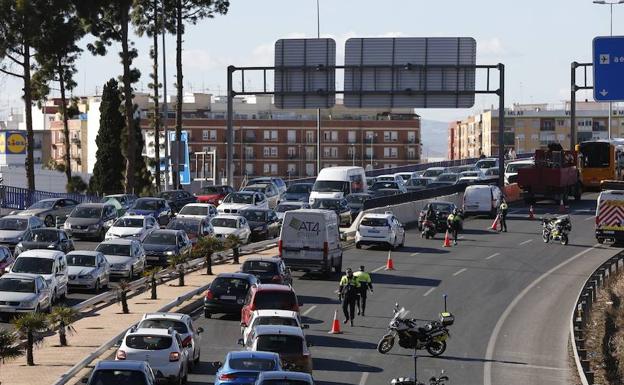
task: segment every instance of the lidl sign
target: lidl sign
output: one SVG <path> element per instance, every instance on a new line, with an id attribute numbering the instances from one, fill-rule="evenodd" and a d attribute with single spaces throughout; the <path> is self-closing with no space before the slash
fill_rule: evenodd
<path id="1" fill-rule="evenodd" d="M 25 134 L 20 132 L 12 132 L 0 132 L 0 154 L 8 154 L 12 155 L 17 154 L 26 154 L 26 146 L 27 142 Z"/>

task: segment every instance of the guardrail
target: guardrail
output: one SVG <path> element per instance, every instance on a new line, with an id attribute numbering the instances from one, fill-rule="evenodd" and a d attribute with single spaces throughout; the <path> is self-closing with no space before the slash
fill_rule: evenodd
<path id="1" fill-rule="evenodd" d="M 622 251 L 602 264 L 590 276 L 586 281 L 581 290 L 572 313 L 570 324 L 570 337 L 573 342 L 572 345 L 575 364 L 580 378 L 583 385 L 594 385 L 594 373 L 591 369 L 585 344 L 585 338 L 588 327 L 592 327 L 588 323 L 593 304 L 595 303 L 599 290 L 605 287 L 609 280 L 612 274 L 617 273 L 620 267 L 620 261 L 624 261 L 624 251 Z M 624 267 L 624 262 L 623 262 L 621 267 Z"/>
<path id="2" fill-rule="evenodd" d="M 56 193 L 36 190 L 32 191 L 24 188 L 9 186 L 0 186 L 0 207 L 8 209 L 22 210 L 42 199 L 55 198 L 66 198 L 75 200 L 80 203 L 89 202 L 96 202 L 100 200 L 100 197 L 73 193 Z"/>

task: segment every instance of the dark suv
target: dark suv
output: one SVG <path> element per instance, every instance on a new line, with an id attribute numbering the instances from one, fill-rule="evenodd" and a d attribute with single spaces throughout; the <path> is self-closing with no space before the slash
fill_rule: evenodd
<path id="1" fill-rule="evenodd" d="M 243 264 L 240 272 L 254 275 L 264 284 L 266 283 L 292 285 L 292 276 L 289 268 L 287 268 L 281 258 L 273 258 L 253 257 L 247 259 Z"/>
<path id="2" fill-rule="evenodd" d="M 257 286 L 260 283 L 254 275 L 241 273 L 224 273 L 217 276 L 210 285 L 208 289 L 204 294 L 204 317 L 211 318 L 212 314 L 219 313 L 232 314 L 236 314 L 240 312 L 251 287 Z"/>

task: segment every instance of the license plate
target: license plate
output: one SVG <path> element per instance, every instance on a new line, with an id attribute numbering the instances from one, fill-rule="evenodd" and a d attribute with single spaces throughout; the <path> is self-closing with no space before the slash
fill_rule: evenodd
<path id="1" fill-rule="evenodd" d="M 378 230 L 369 230 L 369 233 L 372 233 L 377 234 L 381 232 Z"/>
<path id="2" fill-rule="evenodd" d="M 220 299 L 225 300 L 236 300 L 236 296 L 221 295 Z"/>
<path id="3" fill-rule="evenodd" d="M 149 260 L 159 260 L 159 257 L 157 256 L 146 256 L 146 259 Z"/>

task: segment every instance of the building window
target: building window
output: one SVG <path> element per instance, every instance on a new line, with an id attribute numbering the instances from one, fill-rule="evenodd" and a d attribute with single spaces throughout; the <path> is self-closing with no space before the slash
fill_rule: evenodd
<path id="1" fill-rule="evenodd" d="M 288 143 L 296 143 L 296 131 L 294 130 L 288 130 L 287 135 L 287 139 Z"/>
<path id="2" fill-rule="evenodd" d="M 253 159 L 254 157 L 254 148 L 250 146 L 245 146 L 244 151 L 246 160 L 247 159 Z"/>
<path id="3" fill-rule="evenodd" d="M 407 155 L 408 159 L 412 160 L 416 159 L 416 149 L 412 147 L 408 147 L 407 151 Z"/>
<path id="4" fill-rule="evenodd" d="M 245 166 L 245 171 L 246 175 L 254 175 L 254 164 L 252 163 L 247 163 Z"/>
<path id="5" fill-rule="evenodd" d="M 348 134 L 348 143 L 356 143 L 357 141 L 357 132 L 355 131 L 349 131 Z"/>
<path id="6" fill-rule="evenodd" d="M 398 136 L 397 131 L 384 131 L 384 141 L 387 142 L 395 142 L 398 140 Z"/>
<path id="7" fill-rule="evenodd" d="M 216 137 L 217 135 L 216 130 L 202 130 L 202 140 L 205 141 L 216 141 Z"/>
<path id="8" fill-rule="evenodd" d="M 323 149 L 324 157 L 327 158 L 337 158 L 338 156 L 338 148 L 336 147 L 326 147 Z"/>
<path id="9" fill-rule="evenodd" d="M 555 129 L 555 123 L 553 119 L 542 119 L 541 124 L 541 131 L 554 131 Z"/>
<path id="10" fill-rule="evenodd" d="M 256 136 L 255 131 L 251 130 L 252 131 L 245 131 L 245 142 L 255 142 L 256 140 Z"/>
<path id="11" fill-rule="evenodd" d="M 350 146 L 349 148 L 348 146 L 347 152 L 348 156 L 352 156 L 351 157 L 356 153 L 355 147 L 354 146 Z"/>
<path id="12" fill-rule="evenodd" d="M 297 175 L 296 168 L 296 164 L 292 163 L 289 163 L 287 166 L 287 172 L 290 176 L 294 175 Z"/>
<path id="13" fill-rule="evenodd" d="M 371 158 L 371 154 L 373 154 L 373 152 L 371 148 L 370 147 L 366 147 L 365 152 L 367 158 L 369 159 Z"/>
<path id="14" fill-rule="evenodd" d="M 273 175 L 277 174 L 277 164 L 275 163 L 264 163 L 263 170 L 265 175 Z"/>
<path id="15" fill-rule="evenodd" d="M 337 142 L 338 140 L 338 131 L 324 131 L 323 133 L 324 141 L 329 142 Z"/>
<path id="16" fill-rule="evenodd" d="M 296 154 L 297 152 L 295 147 L 288 147 L 287 152 L 289 158 L 292 159 L 296 157 Z"/>
<path id="17" fill-rule="evenodd" d="M 396 147 L 385 147 L 384 150 L 384 158 L 397 158 L 398 156 L 398 151 Z"/>
<path id="18" fill-rule="evenodd" d="M 274 158 L 278 156 L 278 151 L 277 147 L 264 147 L 263 150 L 263 154 L 265 158 L 271 157 Z"/>
<path id="19" fill-rule="evenodd" d="M 278 139 L 278 137 L 277 130 L 264 130 L 264 140 L 267 141 L 277 141 Z"/>
<path id="20" fill-rule="evenodd" d="M 306 142 L 309 143 L 314 143 L 315 141 L 315 132 L 313 131 L 306 131 Z"/>
<path id="21" fill-rule="evenodd" d="M 306 176 L 314 176 L 315 174 L 315 164 L 313 163 L 306 163 Z"/>
<path id="22" fill-rule="evenodd" d="M 306 160 L 315 160 L 316 158 L 315 152 L 315 148 L 313 147 L 307 147 L 305 148 L 306 156 Z"/>
<path id="23" fill-rule="evenodd" d="M 417 143 L 416 132 L 414 131 L 409 131 L 407 136 L 408 140 L 408 143 L 413 144 Z"/>
<path id="24" fill-rule="evenodd" d="M 374 141 L 375 133 L 372 131 L 367 131 L 366 130 L 365 135 L 366 140 L 370 142 L 372 138 Z"/>

